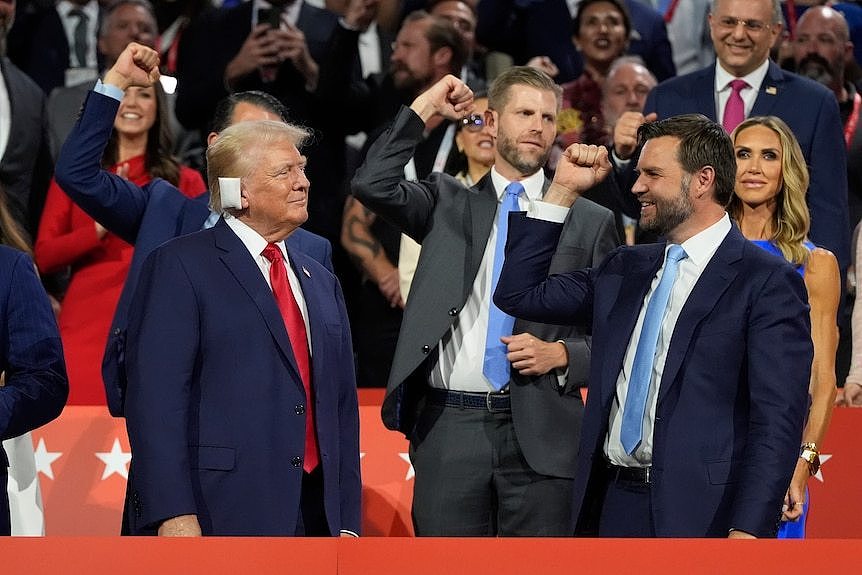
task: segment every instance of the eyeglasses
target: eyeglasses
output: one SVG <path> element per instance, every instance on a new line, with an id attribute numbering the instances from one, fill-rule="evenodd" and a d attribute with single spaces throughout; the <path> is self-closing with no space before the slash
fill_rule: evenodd
<path id="1" fill-rule="evenodd" d="M 471 114 L 471 115 L 461 119 L 459 123 L 459 127 L 467 130 L 471 132 L 478 132 L 482 130 L 485 124 L 483 116 L 479 114 Z"/>
<path id="2" fill-rule="evenodd" d="M 719 26 L 726 29 L 735 29 L 740 24 L 742 24 L 745 30 L 754 33 L 758 33 L 771 28 L 771 25 L 759 20 L 751 19 L 743 19 L 730 16 L 719 17 L 718 22 Z"/>

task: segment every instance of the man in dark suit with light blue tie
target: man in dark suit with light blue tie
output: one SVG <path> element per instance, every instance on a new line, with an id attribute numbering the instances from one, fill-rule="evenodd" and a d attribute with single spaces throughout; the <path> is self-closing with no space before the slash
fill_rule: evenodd
<path id="1" fill-rule="evenodd" d="M 715 64 L 701 70 L 663 82 L 651 91 L 644 108 L 644 114 L 657 113 L 659 119 L 685 113 L 700 113 L 723 124 L 729 132 L 745 117 L 768 115 L 778 116 L 790 126 L 799 142 L 811 173 L 807 202 L 811 215 L 810 241 L 831 251 L 837 256 L 841 269 L 846 269 L 850 259 L 850 238 L 848 222 L 846 155 L 842 124 L 837 103 L 831 91 L 816 82 L 782 70 L 768 59 L 770 49 L 781 36 L 782 22 L 779 0 L 717 0 L 709 17 L 711 34 L 717 57 Z M 738 92 L 733 89 L 732 82 L 744 81 Z"/>
<path id="2" fill-rule="evenodd" d="M 731 141 L 721 126 L 699 115 L 684 115 L 640 126 L 639 176 L 632 189 L 642 205 L 641 224 L 666 237 L 668 243 L 619 248 L 593 269 L 548 276 L 548 268 L 561 225 L 517 214 L 511 217 L 506 259 L 494 300 L 503 311 L 534 321 L 568 322 L 592 318 L 593 355 L 574 492 L 576 534 L 631 537 L 775 537 L 785 492 L 799 455 L 812 355 L 806 291 L 794 267 L 747 242 L 725 212 L 735 182 L 735 160 Z M 607 175 L 610 165 L 605 148 L 575 144 L 566 151 L 562 167 L 578 185 L 551 187 L 544 201 L 564 206 L 578 205 L 580 192 Z"/>
<path id="3" fill-rule="evenodd" d="M 47 296 L 36 273 L 32 260 L 20 251 L 0 245 L 0 382 L 0 441 L 13 438 L 39 427 L 59 416 L 68 397 L 68 385 L 62 347 L 57 324 Z M 4 450 L 0 448 L 0 535 L 9 535 L 11 531 L 9 505 L 6 488 L 8 464 Z"/>
<path id="4" fill-rule="evenodd" d="M 217 535 L 254 535 L 357 536 L 360 529 L 359 419 L 350 332 L 340 285 L 334 275 L 312 258 L 286 245 L 284 240 L 306 220 L 309 183 L 299 148 L 309 132 L 277 120 L 239 122 L 220 133 L 207 152 L 212 207 L 221 215 L 215 226 L 171 241 L 154 250 L 146 260 L 129 310 L 126 419 L 132 453 L 127 520 L 131 534 L 174 536 Z M 133 44 L 104 79 L 119 88 L 149 84 L 158 78 L 158 53 Z"/>
<path id="5" fill-rule="evenodd" d="M 167 181 L 156 179 L 142 188 L 123 178 L 102 169 L 101 158 L 110 135 L 123 90 L 101 83 L 87 98 L 79 120 L 73 128 L 58 158 L 55 175 L 63 190 L 85 211 L 109 230 L 135 246 L 132 262 L 113 320 L 103 360 L 102 372 L 109 409 L 114 416 L 122 416 L 125 391 L 124 346 L 128 309 L 143 263 L 151 251 L 169 239 L 211 226 L 218 219 L 208 207 L 209 191 L 193 199 L 188 198 Z M 238 121 L 269 119 L 287 121 L 286 111 L 274 97 L 261 92 L 239 92 L 223 100 L 217 111 L 209 141 L 214 141 L 219 131 Z M 326 239 L 298 228 L 287 240 L 292 247 L 309 255 L 332 271 L 331 246 Z"/>

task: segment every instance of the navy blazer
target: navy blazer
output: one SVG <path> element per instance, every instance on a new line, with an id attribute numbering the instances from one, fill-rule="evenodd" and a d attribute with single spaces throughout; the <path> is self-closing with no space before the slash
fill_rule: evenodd
<path id="1" fill-rule="evenodd" d="M 303 475 L 302 463 L 305 441 L 306 396 L 283 320 L 268 284 L 246 247 L 222 219 L 215 227 L 169 241 L 151 253 L 144 265 L 129 313 L 126 420 L 133 457 L 130 469 L 128 523 L 132 534 L 152 534 L 162 521 L 182 514 L 197 514 L 204 535 L 295 535 Z M 341 288 L 334 275 L 309 256 L 289 248 L 290 263 L 299 280 L 307 308 L 311 345 L 314 411 L 324 483 L 323 496 L 327 521 L 333 536 L 343 529 L 360 533 L 359 419 L 350 331 Z"/>
<path id="2" fill-rule="evenodd" d="M 656 534 L 661 537 L 726 537 L 732 527 L 760 537 L 776 536 L 784 496 L 798 458 L 813 354 L 807 299 L 803 280 L 789 263 L 749 243 L 734 226 L 706 266 L 684 305 L 673 332 L 659 388 L 653 438 L 651 506 Z M 650 244 L 616 249 L 597 268 L 546 277 L 561 225 L 519 216 L 511 217 L 505 260 L 494 301 L 505 312 L 534 321 L 570 322 L 587 317 L 592 319 L 593 346 L 588 398 L 583 422 L 574 491 L 574 516 L 578 532 L 595 533 L 598 481 L 593 469 L 604 466 L 603 446 L 608 430 L 610 409 L 616 397 L 616 384 L 645 296 L 664 259 L 664 244 Z"/>
<path id="3" fill-rule="evenodd" d="M 0 245 L 0 373 L 5 373 L 5 385 L 0 386 L 0 441 L 13 438 L 32 430 L 56 418 L 62 411 L 68 395 L 68 385 L 62 347 L 57 324 L 47 296 L 36 273 L 32 260 L 20 251 Z M 11 531 L 8 499 L 6 489 L 8 461 L 4 450 L 0 447 L 0 527 L 0 535 L 9 535 Z"/>
<path id="4" fill-rule="evenodd" d="M 115 312 L 103 360 L 102 373 L 110 412 L 117 417 L 122 416 L 125 390 L 124 347 L 128 310 L 144 260 L 158 246 L 172 238 L 200 230 L 210 213 L 208 206 L 209 192 L 191 200 L 165 180 L 157 179 L 142 188 L 116 175 L 101 169 L 100 161 L 112 129 L 119 101 L 92 91 L 85 101 L 80 118 L 70 133 L 57 161 L 55 176 L 59 185 L 77 205 L 106 228 L 135 247 L 128 275 Z M 311 256 L 332 272 L 331 245 L 326 239 L 298 228 L 287 240 L 287 246 Z"/>
<path id="5" fill-rule="evenodd" d="M 829 249 L 837 258 L 841 269 L 845 271 L 850 262 L 850 238 L 848 216 L 846 149 L 838 106 L 833 93 L 819 83 L 783 70 L 770 61 L 768 70 L 749 116 L 775 115 L 784 120 L 793 131 L 800 145 L 810 171 L 810 180 L 807 201 L 811 217 L 810 239 L 815 244 Z M 663 82 L 651 91 L 645 104 L 644 115 L 655 111 L 660 119 L 680 114 L 700 113 L 717 122 L 715 94 L 715 66 L 711 65 L 698 71 Z"/>

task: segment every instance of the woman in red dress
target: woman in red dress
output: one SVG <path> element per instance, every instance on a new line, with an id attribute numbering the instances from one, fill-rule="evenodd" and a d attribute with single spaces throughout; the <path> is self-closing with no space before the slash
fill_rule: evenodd
<path id="1" fill-rule="evenodd" d="M 52 181 L 41 220 L 34 252 L 37 265 L 43 274 L 56 273 L 70 267 L 71 273 L 68 288 L 62 302 L 58 321 L 64 348 L 70 387 L 69 404 L 105 405 L 105 398 L 101 376 L 101 362 L 111 321 L 130 265 L 133 247 L 105 229 L 77 207 L 56 183 Z M 171 156 L 172 143 L 165 97 L 160 85 L 147 88 L 128 88 L 118 110 L 110 140 L 103 155 L 103 165 L 140 186 L 159 176 L 176 185 L 184 194 L 193 197 L 205 191 L 206 187 L 199 173 L 181 165 Z"/>

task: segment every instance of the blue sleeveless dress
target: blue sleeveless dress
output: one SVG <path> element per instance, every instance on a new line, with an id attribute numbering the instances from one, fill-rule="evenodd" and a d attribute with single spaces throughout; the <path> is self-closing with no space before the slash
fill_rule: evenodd
<path id="1" fill-rule="evenodd" d="M 809 507 L 809 499 L 808 490 L 806 486 L 805 499 L 803 505 L 803 512 L 800 518 L 795 521 L 781 521 L 777 537 L 780 539 L 805 539 L 805 527 L 807 519 Z M 755 244 L 763 249 L 780 257 L 784 257 L 781 252 L 770 240 L 750 240 Z M 804 277 L 805 268 L 804 265 L 800 265 L 795 268 L 799 274 Z M 810 242 L 806 241 L 803 245 L 810 251 L 816 247 Z"/>

